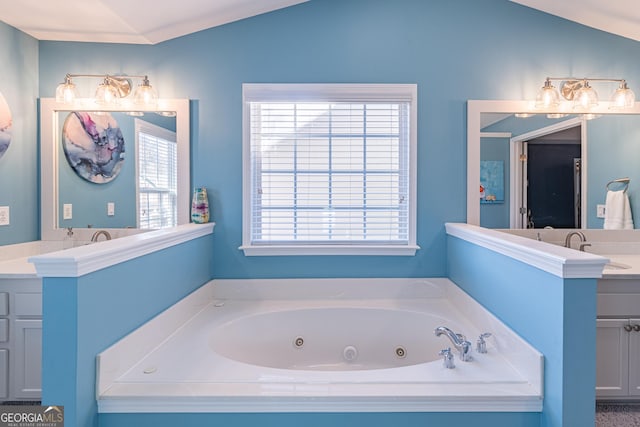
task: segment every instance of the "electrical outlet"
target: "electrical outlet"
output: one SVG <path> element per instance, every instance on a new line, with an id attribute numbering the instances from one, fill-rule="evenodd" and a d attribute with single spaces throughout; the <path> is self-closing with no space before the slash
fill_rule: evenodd
<path id="1" fill-rule="evenodd" d="M 108 202 L 107 205 L 107 215 L 110 216 L 114 216 L 115 214 L 115 203 L 113 202 Z"/>
<path id="2" fill-rule="evenodd" d="M 599 218 L 605 218 L 605 205 L 599 204 L 597 206 L 597 210 L 596 217 Z"/>
<path id="3" fill-rule="evenodd" d="M 9 206 L 1 206 L 0 209 L 0 226 L 5 226 L 10 224 L 10 210 Z"/>
<path id="4" fill-rule="evenodd" d="M 72 204 L 63 204 L 63 218 L 64 220 L 68 220 L 72 219 Z"/>

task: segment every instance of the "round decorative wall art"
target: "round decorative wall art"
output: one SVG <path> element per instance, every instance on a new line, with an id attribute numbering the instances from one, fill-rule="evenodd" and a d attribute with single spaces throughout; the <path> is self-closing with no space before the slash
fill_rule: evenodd
<path id="1" fill-rule="evenodd" d="M 72 112 L 66 117 L 62 131 L 63 135 L 62 142 L 65 155 L 68 162 L 78 176 L 88 181 L 99 184 L 103 184 L 111 181 L 120 173 L 124 159 L 125 143 L 123 135 L 117 122 L 110 113 Z"/>
<path id="2" fill-rule="evenodd" d="M 5 99 L 0 92 L 0 159 L 7 150 L 9 146 L 11 141 L 12 121 L 12 117 L 11 112 L 7 103 Z"/>

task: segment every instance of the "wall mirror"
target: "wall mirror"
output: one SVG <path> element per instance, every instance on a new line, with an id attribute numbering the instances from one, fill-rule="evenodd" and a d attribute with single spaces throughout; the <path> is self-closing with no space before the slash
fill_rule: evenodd
<path id="1" fill-rule="evenodd" d="M 629 194 L 637 229 L 640 225 L 640 158 L 637 154 L 637 145 L 640 140 L 640 107 L 637 102 L 633 109 L 615 110 L 609 108 L 609 103 L 603 102 L 588 111 L 579 111 L 567 106 L 564 110 L 546 111 L 534 108 L 533 103 L 528 101 L 499 101 L 469 100 L 467 107 L 467 223 L 493 228 L 543 228 L 548 225 L 557 228 L 602 228 L 603 219 L 597 216 L 598 205 L 604 204 L 608 182 L 623 177 L 630 177 Z M 567 205 L 567 221 L 551 222 L 548 215 L 532 214 L 532 205 L 539 199 L 531 198 L 533 183 L 526 180 L 534 169 L 532 155 L 544 149 L 542 157 L 554 161 L 564 155 L 573 167 L 557 173 L 555 164 L 543 166 L 542 178 L 546 191 L 542 199 L 552 206 Z M 494 186 L 493 181 L 497 182 L 496 187 L 482 192 L 481 182 Z M 560 175 L 567 180 L 570 189 L 562 190 Z"/>
<path id="2" fill-rule="evenodd" d="M 86 228 L 141 229 L 139 212 L 140 204 L 140 186 L 138 182 L 138 146 L 136 141 L 141 129 L 156 129 L 175 138 L 176 169 L 170 173 L 176 183 L 177 201 L 176 224 L 189 223 L 190 191 L 190 162 L 189 99 L 160 100 L 156 109 L 140 111 L 126 106 L 102 107 L 96 112 L 96 106 L 86 101 L 76 101 L 73 105 L 57 102 L 53 99 L 45 98 L 40 100 L 41 166 L 41 232 L 43 240 L 63 240 L 69 226 L 77 231 Z M 87 124 L 117 128 L 118 136 L 124 140 L 123 161 L 117 165 L 112 165 L 108 173 L 101 171 L 87 177 L 84 170 L 91 168 L 76 166 L 67 157 L 69 147 L 78 148 L 68 131 L 77 123 L 82 123 L 83 129 L 90 129 Z M 100 122 L 107 114 L 109 118 L 107 125 Z"/>

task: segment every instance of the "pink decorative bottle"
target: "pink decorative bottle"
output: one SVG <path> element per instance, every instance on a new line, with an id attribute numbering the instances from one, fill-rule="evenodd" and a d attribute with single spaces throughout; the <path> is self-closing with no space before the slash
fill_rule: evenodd
<path id="1" fill-rule="evenodd" d="M 194 191 L 192 202 L 191 219 L 193 223 L 200 223 L 200 224 L 209 222 L 209 206 L 208 201 L 207 192 L 205 187 L 197 187 Z"/>

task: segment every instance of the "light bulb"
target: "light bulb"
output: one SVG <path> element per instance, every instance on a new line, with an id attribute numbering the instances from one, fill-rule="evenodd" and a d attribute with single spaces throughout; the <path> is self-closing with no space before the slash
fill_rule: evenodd
<path id="1" fill-rule="evenodd" d="M 576 91 L 574 98 L 574 108 L 579 108 L 588 109 L 594 107 L 598 105 L 598 96 L 596 91 L 589 85 L 588 81 L 584 81 L 584 83 L 582 87 Z"/>
<path id="2" fill-rule="evenodd" d="M 547 78 L 545 82 L 543 87 L 539 90 L 536 98 L 535 107 L 538 108 L 547 108 L 559 105 L 559 95 L 557 90 L 551 83 L 550 79 Z"/>
<path id="3" fill-rule="evenodd" d="M 134 104 L 141 105 L 153 107 L 157 104 L 158 98 L 157 94 L 155 90 L 150 84 L 148 78 L 145 76 L 142 82 L 136 89 L 134 96 Z"/>
<path id="4" fill-rule="evenodd" d="M 102 105 L 113 105 L 118 103 L 119 97 L 117 89 L 113 85 L 112 86 L 107 78 L 97 87 L 95 95 L 95 103 Z"/>
<path id="5" fill-rule="evenodd" d="M 77 96 L 76 94 L 75 85 L 71 80 L 71 78 L 67 75 L 64 82 L 57 86 L 56 91 L 56 102 L 69 103 L 73 102 Z"/>
<path id="6" fill-rule="evenodd" d="M 633 91 L 629 89 L 625 81 L 621 81 L 620 85 L 613 95 L 611 101 L 610 109 L 618 109 L 633 108 L 635 103 L 635 95 Z"/>

